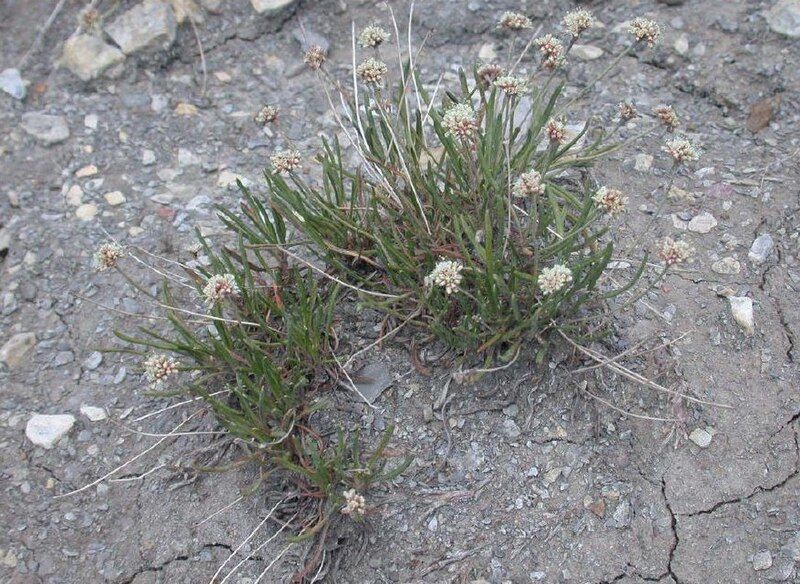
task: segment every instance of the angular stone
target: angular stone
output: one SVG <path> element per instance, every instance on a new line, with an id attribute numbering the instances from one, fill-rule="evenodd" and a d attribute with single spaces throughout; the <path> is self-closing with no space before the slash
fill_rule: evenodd
<path id="1" fill-rule="evenodd" d="M 647 154 L 643 153 L 640 153 L 635 156 L 635 170 L 641 172 L 648 172 L 653 164 L 654 158 L 652 155 Z"/>
<path id="2" fill-rule="evenodd" d="M 22 126 L 23 130 L 46 145 L 51 145 L 59 143 L 69 138 L 70 133 L 66 118 L 58 115 L 51 115 L 40 112 L 29 112 L 22 115 Z"/>
<path id="3" fill-rule="evenodd" d="M 712 271 L 719 274 L 728 275 L 734 275 L 739 273 L 741 268 L 739 261 L 732 257 L 726 257 L 712 264 Z"/>
<path id="4" fill-rule="evenodd" d="M 104 195 L 104 198 L 108 204 L 112 206 L 116 206 L 120 205 L 126 201 L 124 194 L 120 191 L 112 191 Z"/>
<path id="5" fill-rule="evenodd" d="M 27 437 L 33 444 L 48 449 L 52 448 L 58 441 L 69 433 L 75 422 L 75 417 L 70 414 L 46 415 L 40 414 L 36 414 L 27 423 L 25 432 Z"/>
<path id="6" fill-rule="evenodd" d="M 80 412 L 90 420 L 90 421 L 95 422 L 104 420 L 108 417 L 107 413 L 105 409 L 101 407 L 92 406 L 83 404 L 80 408 Z"/>
<path id="7" fill-rule="evenodd" d="M 83 221 L 89 221 L 95 217 L 98 211 L 98 209 L 96 205 L 90 203 L 80 204 L 75 213 L 77 218 Z"/>
<path id="8" fill-rule="evenodd" d="M 35 345 L 36 337 L 34 333 L 30 332 L 14 334 L 0 349 L 0 361 L 5 363 L 9 369 L 13 369 L 22 363 L 29 350 Z"/>
<path id="9" fill-rule="evenodd" d="M 111 67 L 124 61 L 125 57 L 122 51 L 105 42 L 97 36 L 85 34 L 78 34 L 69 38 L 64 45 L 62 56 L 62 63 L 83 81 L 90 81 L 98 77 Z"/>
<path id="10" fill-rule="evenodd" d="M 800 0 L 781 0 L 766 13 L 766 20 L 772 30 L 777 33 L 793 38 L 800 38 Z"/>
<path id="11" fill-rule="evenodd" d="M 251 0 L 251 3 L 254 9 L 260 14 L 272 15 L 276 14 L 282 10 L 295 4 L 298 0 Z"/>
<path id="12" fill-rule="evenodd" d="M 105 28 L 106 32 L 126 55 L 146 49 L 154 49 L 158 50 L 169 48 L 175 40 L 177 23 L 171 6 L 161 0 L 143 0 L 145 1 L 124 13 Z"/>
<path id="13" fill-rule="evenodd" d="M 26 95 L 26 88 L 19 71 L 14 68 L 4 69 L 0 75 L 0 89 L 18 100 L 23 100 Z"/>
<path id="14" fill-rule="evenodd" d="M 690 220 L 687 227 L 689 231 L 691 231 L 703 234 L 709 233 L 718 223 L 714 216 L 707 212 L 703 212 Z"/>
<path id="15" fill-rule="evenodd" d="M 392 385 L 394 378 L 386 363 L 378 362 L 369 363 L 359 372 L 354 381 L 356 386 L 363 397 L 368 403 L 373 404 L 387 387 Z"/>
<path id="16" fill-rule="evenodd" d="M 749 259 L 755 263 L 760 264 L 766 261 L 774 245 L 774 241 L 770 234 L 764 233 L 757 237 L 752 244 L 748 254 Z"/>
<path id="17" fill-rule="evenodd" d="M 773 563 L 773 559 L 770 551 L 766 550 L 765 551 L 761 551 L 753 555 L 752 562 L 753 560 L 753 569 L 756 571 L 763 571 L 769 569 Z"/>
<path id="18" fill-rule="evenodd" d="M 753 302 L 751 298 L 745 297 L 729 296 L 729 302 L 733 316 L 736 321 L 745 331 L 749 335 L 753 335 L 754 329 Z"/>

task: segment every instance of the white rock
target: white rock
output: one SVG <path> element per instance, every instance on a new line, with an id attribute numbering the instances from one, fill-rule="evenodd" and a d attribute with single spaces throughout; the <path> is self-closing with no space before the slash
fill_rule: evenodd
<path id="1" fill-rule="evenodd" d="M 635 156 L 635 170 L 641 172 L 645 172 L 649 171 L 655 158 L 651 155 L 643 153 L 640 153 Z"/>
<path id="2" fill-rule="evenodd" d="M 88 129 L 92 130 L 96 130 L 98 126 L 99 121 L 99 117 L 95 114 L 89 114 L 84 117 L 84 126 Z"/>
<path id="3" fill-rule="evenodd" d="M 145 1 L 124 13 L 107 26 L 105 30 L 111 38 L 122 50 L 126 55 L 145 49 L 165 49 L 171 46 L 175 39 L 176 33 L 176 20 L 171 6 L 161 0 L 143 0 Z"/>
<path id="4" fill-rule="evenodd" d="M 26 88 L 19 71 L 14 68 L 10 68 L 3 70 L 0 74 L 0 89 L 14 98 L 18 100 L 23 100 L 26 95 Z"/>
<path id="5" fill-rule="evenodd" d="M 105 194 L 104 198 L 108 204 L 112 206 L 116 206 L 120 205 L 126 201 L 126 197 L 124 195 L 121 191 L 113 191 Z"/>
<path id="6" fill-rule="evenodd" d="M 478 55 L 479 60 L 486 63 L 493 62 L 497 57 L 496 45 L 492 42 L 489 42 L 482 44 L 479 50 Z"/>
<path id="7" fill-rule="evenodd" d="M 773 559 L 770 551 L 766 550 L 765 551 L 761 551 L 753 555 L 752 561 L 753 563 L 753 569 L 756 571 L 763 571 L 769 569 L 773 563 Z"/>
<path id="8" fill-rule="evenodd" d="M 91 164 L 83 167 L 79 169 L 74 173 L 77 178 L 84 178 L 93 176 L 98 174 L 98 169 L 96 165 Z"/>
<path id="9" fill-rule="evenodd" d="M 52 145 L 63 141 L 70 137 L 70 133 L 66 118 L 58 115 L 51 115 L 40 112 L 29 112 L 22 115 L 22 126 L 23 130 L 46 145 Z"/>
<path id="10" fill-rule="evenodd" d="M 142 165 L 147 166 L 154 164 L 156 160 L 155 154 L 152 150 L 148 149 L 144 149 L 142 152 Z"/>
<path id="11" fill-rule="evenodd" d="M 217 186 L 225 188 L 230 187 L 236 186 L 236 181 L 239 180 L 246 186 L 248 186 L 249 182 L 246 178 L 231 171 L 227 170 L 222 170 L 219 174 L 217 182 Z"/>
<path id="12" fill-rule="evenodd" d="M 296 3 L 297 0 L 251 0 L 251 3 L 254 9 L 260 14 L 265 14 L 270 15 L 275 14 L 284 9 Z"/>
<path id="13" fill-rule="evenodd" d="M 75 214 L 77 218 L 83 221 L 89 221 L 93 219 L 96 215 L 98 211 L 98 207 L 96 205 L 89 203 L 84 203 L 79 206 L 76 210 Z"/>
<path id="14" fill-rule="evenodd" d="M 84 193 L 83 189 L 77 184 L 71 186 L 68 190 L 66 194 L 66 199 L 68 204 L 72 206 L 80 206 L 82 203 L 82 197 Z"/>
<path id="15" fill-rule="evenodd" d="M 193 166 L 200 165 L 202 161 L 199 157 L 190 150 L 183 148 L 179 148 L 178 153 L 178 160 L 179 166 Z"/>
<path id="16" fill-rule="evenodd" d="M 598 46 L 577 44 L 571 48 L 569 55 L 584 61 L 592 61 L 601 58 L 604 53 L 603 49 Z"/>
<path id="17" fill-rule="evenodd" d="M 175 16 L 176 22 L 180 24 L 188 20 L 188 21 L 196 23 L 201 23 L 205 20 L 202 11 L 194 0 L 170 0 Z"/>
<path id="18" fill-rule="evenodd" d="M 52 448 L 59 440 L 69 433 L 75 422 L 75 417 L 70 414 L 47 415 L 41 414 L 35 414 L 27 423 L 25 433 L 29 440 L 36 445 L 48 449 Z"/>
<path id="19" fill-rule="evenodd" d="M 697 428 L 691 432 L 689 436 L 689 439 L 698 446 L 702 448 L 707 448 L 711 444 L 713 435 L 705 429 Z"/>
<path id="20" fill-rule="evenodd" d="M 24 361 L 23 360 L 30 349 L 35 345 L 36 337 L 34 333 L 30 332 L 14 334 L 0 349 L 0 362 L 4 362 L 12 370 Z"/>
<path id="21" fill-rule="evenodd" d="M 62 63 L 74 74 L 84 81 L 89 81 L 97 78 L 113 66 L 123 62 L 125 58 L 123 52 L 94 35 L 84 34 L 78 34 L 69 38 L 64 45 L 62 56 Z"/>
<path id="22" fill-rule="evenodd" d="M 754 329 L 753 302 L 751 298 L 745 297 L 729 296 L 729 300 L 732 314 L 737 323 L 743 328 L 748 335 L 753 335 Z"/>
<path id="23" fill-rule="evenodd" d="M 97 407 L 83 404 L 80 408 L 80 412 L 85 416 L 91 421 L 94 422 L 101 421 L 107 419 L 107 413 L 105 409 L 101 407 Z"/>
<path id="24" fill-rule="evenodd" d="M 718 223 L 714 216 L 707 212 L 703 212 L 690 220 L 687 226 L 688 230 L 691 231 L 703 234 L 709 233 Z"/>
<path id="25" fill-rule="evenodd" d="M 766 20 L 770 27 L 773 31 L 787 36 L 791 38 L 800 38 L 800 0 L 781 0 L 766 13 Z"/>
<path id="26" fill-rule="evenodd" d="M 687 33 L 682 33 L 675 41 L 673 47 L 678 54 L 682 56 L 686 56 L 689 51 L 689 37 Z"/>
<path id="27" fill-rule="evenodd" d="M 758 236 L 752 243 L 748 256 L 750 260 L 758 264 L 760 264 L 766 261 L 774 245 L 774 241 L 770 234 L 765 233 Z"/>

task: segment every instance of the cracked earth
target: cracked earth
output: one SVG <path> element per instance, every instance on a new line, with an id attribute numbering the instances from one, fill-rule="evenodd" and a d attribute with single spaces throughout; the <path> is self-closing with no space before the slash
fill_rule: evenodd
<path id="1" fill-rule="evenodd" d="M 675 181 L 678 189 L 654 224 L 652 237 L 683 236 L 695 247 L 695 261 L 619 316 L 616 337 L 596 348 L 611 356 L 643 340 L 649 351 L 624 363 L 659 383 L 731 408 L 677 401 L 604 370 L 575 374 L 586 363 L 564 346 L 540 369 L 527 359 L 471 387 L 450 387 L 449 400 L 440 401 L 449 363 L 434 363 L 430 377 L 417 374 L 401 341 L 369 357 L 395 376 L 373 412 L 344 392 L 331 396 L 333 405 L 353 414 L 365 436 L 375 436 L 390 422 L 399 427 L 393 448 L 413 454 L 416 462 L 394 486 L 369 495 L 374 510 L 366 524 L 344 532 L 330 545 L 325 580 L 338 583 L 413 582 L 721 584 L 800 581 L 800 369 L 797 356 L 800 331 L 800 41 L 775 33 L 766 19 L 772 0 L 612 0 L 586 3 L 604 23 L 585 42 L 615 54 L 626 37 L 615 25 L 640 15 L 663 22 L 666 36 L 656 51 L 624 59 L 618 72 L 598 85 L 581 107 L 610 111 L 622 99 L 634 99 L 643 113 L 664 102 L 675 106 L 687 134 L 702 146 L 702 161 Z M 15 366 L 0 364 L 0 580 L 14 584 L 94 583 L 139 584 L 208 582 L 262 520 L 276 500 L 275 484 L 257 484 L 257 468 L 197 474 L 190 467 L 195 459 L 234 462 L 236 452 L 217 452 L 214 441 L 198 435 L 167 441 L 107 480 L 69 498 L 60 495 L 90 483 L 158 441 L 150 435 L 167 432 L 194 410 L 183 406 L 138 422 L 132 420 L 173 403 L 146 395 L 136 362 L 124 355 L 94 352 L 114 345 L 113 331 L 141 325 L 153 308 L 121 282 L 90 272 L 91 254 L 107 235 L 162 255 L 189 259 L 194 227 L 213 237 L 221 232 L 211 206 L 236 201 L 232 175 L 256 184 L 275 140 L 252 125 L 251 116 L 263 102 L 280 103 L 291 139 L 312 152 L 319 133 L 337 129 L 301 60 L 301 29 L 328 44 L 336 72 L 348 73 L 351 22 L 388 21 L 381 4 L 362 0 L 301 0 L 275 15 L 257 14 L 248 0 L 205 2 L 197 33 L 184 21 L 169 49 L 129 56 L 108 76 L 85 83 L 57 63 L 64 42 L 73 32 L 82 2 L 69 0 L 22 71 L 28 94 L 22 102 L 0 92 L 0 347 L 15 335 L 34 333 L 35 343 Z M 415 37 L 428 40 L 422 56 L 424 83 L 435 84 L 438 73 L 472 65 L 479 54 L 505 56 L 506 40 L 493 26 L 504 9 L 524 10 L 547 32 L 574 1 L 430 0 L 416 3 Z M 627 190 L 629 213 L 618 234 L 621 251 L 658 208 L 668 167 L 656 143 L 643 143 L 598 166 L 600 181 Z M 6 0 L 0 7 L 0 69 L 16 66 L 56 3 L 42 0 Z M 228 582 L 251 583 L 288 545 L 272 520 L 224 568 L 243 562 Z M 24 433 L 33 414 L 73 414 L 76 424 L 52 449 L 37 448 Z M 49 147 L 22 129 L 22 116 L 37 110 L 65 117 L 70 136 Z M 292 546 L 261 582 L 288 582 L 306 550 Z M 574 58 L 569 67 L 570 82 L 578 87 L 594 77 L 605 62 Z M 729 295 L 753 300 L 754 330 L 750 335 L 732 316 Z M 626 411 L 681 420 L 678 424 L 630 418 L 586 396 L 583 387 Z M 765 233 L 775 242 L 762 259 L 751 257 L 752 242 Z M 718 223 L 706 232 L 692 230 L 691 219 L 707 211 Z M 100 2 L 112 19 L 139 2 Z M 94 421 L 80 411 L 86 405 L 104 408 L 108 419 Z M 404 26 L 409 3 L 391 2 Z M 213 420 L 203 414 L 198 428 L 214 430 Z M 152 274 L 140 273 L 146 287 L 158 283 Z M 366 330 L 364 346 L 378 333 Z M 123 193 L 121 204 L 106 194 Z"/>

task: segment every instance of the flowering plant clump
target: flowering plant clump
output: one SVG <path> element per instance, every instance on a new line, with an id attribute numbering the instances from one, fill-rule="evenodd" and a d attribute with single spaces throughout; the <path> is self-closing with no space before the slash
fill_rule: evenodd
<path id="1" fill-rule="evenodd" d="M 283 150 L 271 155 L 270 160 L 275 174 L 288 174 L 300 168 L 301 160 L 300 153 L 295 150 Z"/>
<path id="2" fill-rule="evenodd" d="M 367 47 L 376 48 L 382 44 L 390 38 L 390 33 L 383 28 L 377 25 L 371 25 L 366 27 L 365 27 L 359 36 L 359 42 L 360 46 L 365 48 Z"/>
<path id="3" fill-rule="evenodd" d="M 684 138 L 673 138 L 675 139 L 668 140 L 663 150 L 672 157 L 676 164 L 679 164 L 687 162 L 696 161 L 699 159 L 699 152 L 697 149 L 691 142 Z"/>
<path id="4" fill-rule="evenodd" d="M 440 260 L 435 266 L 432 272 L 426 277 L 424 282 L 426 287 L 438 286 L 444 288 L 445 293 L 449 295 L 457 291 L 463 279 L 462 272 L 463 266 L 460 262 L 448 260 Z"/>
<path id="5" fill-rule="evenodd" d="M 96 271 L 103 271 L 115 267 L 120 259 L 124 256 L 125 252 L 124 247 L 115 242 L 109 242 L 100 246 L 93 257 L 93 266 Z"/>
<path id="6" fill-rule="evenodd" d="M 208 305 L 212 306 L 228 298 L 235 298 L 240 295 L 240 291 L 233 274 L 229 274 L 215 275 L 208 279 L 207 283 L 203 289 L 203 294 Z"/>
<path id="7" fill-rule="evenodd" d="M 528 17 L 520 13 L 507 11 L 502 14 L 498 25 L 503 29 L 510 31 L 520 31 L 526 29 L 532 28 L 532 22 Z"/>
<path id="8" fill-rule="evenodd" d="M 144 370 L 146 378 L 153 388 L 157 388 L 163 385 L 169 377 L 175 374 L 178 370 L 178 364 L 176 360 L 166 355 L 153 355 L 144 362 Z"/>

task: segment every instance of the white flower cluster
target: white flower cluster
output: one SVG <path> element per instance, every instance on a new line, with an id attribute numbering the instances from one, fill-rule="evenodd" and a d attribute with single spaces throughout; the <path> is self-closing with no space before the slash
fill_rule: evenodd
<path id="1" fill-rule="evenodd" d="M 498 78 L 494 81 L 494 85 L 510 96 L 518 96 L 526 90 L 527 85 L 525 79 L 521 77 L 510 75 L 505 75 Z"/>
<path id="2" fill-rule="evenodd" d="M 342 515 L 363 517 L 366 513 L 366 502 L 364 497 L 353 489 L 350 489 L 343 492 L 343 495 L 345 500 L 345 504 L 341 511 Z"/>
<path id="3" fill-rule="evenodd" d="M 168 377 L 176 373 L 178 369 L 178 362 L 172 358 L 166 355 L 153 355 L 144 362 L 144 370 L 146 378 L 153 388 L 157 388 L 161 386 Z"/>
<path id="4" fill-rule="evenodd" d="M 386 63 L 370 57 L 364 61 L 357 67 L 356 71 L 359 77 L 366 83 L 372 84 L 376 85 L 380 83 L 389 70 Z"/>
<path id="5" fill-rule="evenodd" d="M 532 28 L 532 22 L 528 17 L 520 13 L 507 11 L 501 15 L 499 22 L 499 26 L 504 29 L 510 31 L 518 31 Z"/>
<path id="6" fill-rule="evenodd" d="M 636 17 L 630 22 L 629 29 L 630 33 L 633 34 L 637 42 L 646 42 L 652 49 L 659 40 L 661 35 L 661 29 L 658 23 L 652 20 L 640 17 Z"/>
<path id="7" fill-rule="evenodd" d="M 571 270 L 562 264 L 557 264 L 550 268 L 544 268 L 538 278 L 538 284 L 544 295 L 551 295 L 561 290 L 572 282 L 573 278 Z"/>
<path id="8" fill-rule="evenodd" d="M 313 70 L 317 70 L 320 69 L 327 59 L 327 53 L 321 46 L 314 44 L 316 45 L 311 45 L 304 55 L 304 61 L 309 68 Z"/>
<path id="9" fill-rule="evenodd" d="M 477 75 L 479 80 L 486 86 L 493 84 L 495 80 L 502 76 L 504 72 L 503 68 L 500 65 L 493 63 L 481 65 L 477 70 Z"/>
<path id="10" fill-rule="evenodd" d="M 279 110 L 278 106 L 266 105 L 255 114 L 254 118 L 255 122 L 259 124 L 264 125 L 276 122 L 278 118 Z"/>
<path id="11" fill-rule="evenodd" d="M 124 248 L 116 242 L 109 242 L 100 246 L 93 257 L 93 268 L 98 271 L 104 271 L 114 267 L 125 252 Z"/>
<path id="12" fill-rule="evenodd" d="M 299 152 L 295 150 L 282 150 L 270 156 L 270 160 L 273 167 L 274 174 L 287 174 L 294 171 L 300 167 L 301 158 Z"/>
<path id="13" fill-rule="evenodd" d="M 539 172 L 532 170 L 521 175 L 517 178 L 512 189 L 513 194 L 517 197 L 521 198 L 530 197 L 536 195 L 542 195 L 545 191 L 545 186 L 542 180 L 542 176 Z"/>
<path id="14" fill-rule="evenodd" d="M 240 290 L 233 275 L 229 273 L 216 275 L 209 278 L 203 289 L 203 294 L 208 305 L 211 306 L 227 298 L 234 298 L 240 296 Z"/>
<path id="15" fill-rule="evenodd" d="M 658 251 L 658 255 L 667 266 L 669 266 L 687 261 L 692 255 L 693 249 L 689 244 L 683 241 L 676 241 L 667 236 L 662 243 Z"/>
<path id="16" fill-rule="evenodd" d="M 638 112 L 634 104 L 629 102 L 620 102 L 618 105 L 619 116 L 622 121 L 627 121 L 632 119 L 638 116 Z"/>
<path id="17" fill-rule="evenodd" d="M 654 108 L 654 112 L 668 132 L 673 132 L 679 125 L 679 119 L 672 106 L 661 104 Z"/>
<path id="18" fill-rule="evenodd" d="M 359 44 L 366 49 L 367 47 L 376 48 L 390 38 L 390 33 L 378 25 L 369 25 L 363 29 L 359 36 Z"/>
<path id="19" fill-rule="evenodd" d="M 542 66 L 551 71 L 562 66 L 566 63 L 563 44 L 560 40 L 551 34 L 547 34 L 534 40 L 534 42 L 543 56 Z"/>
<path id="20" fill-rule="evenodd" d="M 592 13 L 584 9 L 579 9 L 568 12 L 564 17 L 562 23 L 564 27 L 573 37 L 577 38 L 582 33 L 595 25 L 596 21 Z"/>
<path id="21" fill-rule="evenodd" d="M 628 198 L 624 197 L 621 191 L 603 186 L 596 193 L 592 198 L 605 212 L 612 216 L 616 215 L 624 211 Z"/>
<path id="22" fill-rule="evenodd" d="M 425 277 L 424 284 L 426 288 L 431 288 L 434 286 L 439 286 L 445 289 L 445 293 L 449 295 L 457 291 L 463 279 L 462 271 L 464 267 L 460 262 L 456 261 L 441 259 L 435 266 L 429 275 Z"/>
<path id="23" fill-rule="evenodd" d="M 444 113 L 442 120 L 442 125 L 447 133 L 452 136 L 460 138 L 470 137 L 477 129 L 477 123 L 475 113 L 470 104 L 457 104 Z"/>
<path id="24" fill-rule="evenodd" d="M 689 161 L 697 161 L 700 155 L 699 152 L 695 146 L 685 138 L 675 138 L 667 141 L 664 150 L 666 152 L 673 158 L 676 163 L 681 163 Z"/>
<path id="25" fill-rule="evenodd" d="M 551 143 L 562 145 L 567 142 L 567 131 L 564 123 L 554 119 L 550 119 L 545 126 L 545 131 Z"/>

